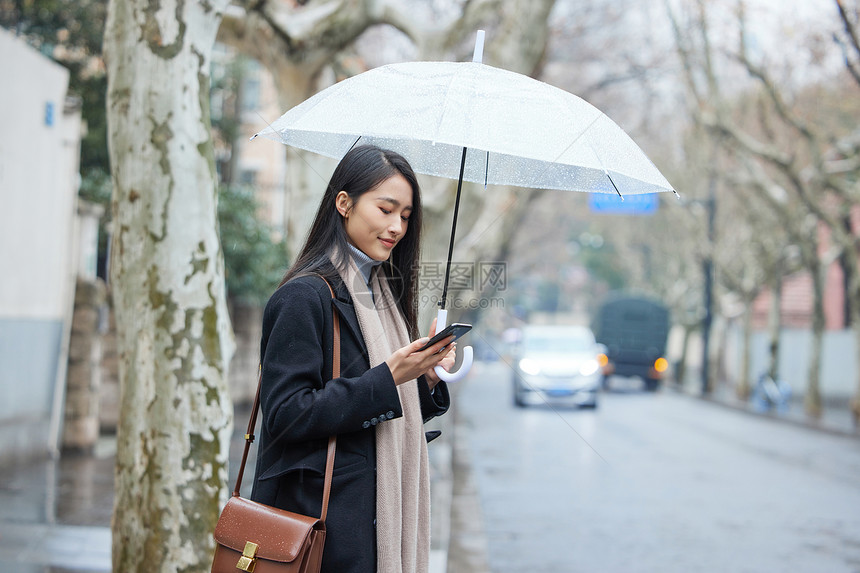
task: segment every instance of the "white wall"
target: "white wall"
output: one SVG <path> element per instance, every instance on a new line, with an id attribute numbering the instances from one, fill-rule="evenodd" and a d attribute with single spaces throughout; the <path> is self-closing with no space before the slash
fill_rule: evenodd
<path id="1" fill-rule="evenodd" d="M 76 218 L 81 122 L 79 109 L 67 108 L 68 71 L 31 48 L 7 31 L 0 29 L 0 76 L 4 80 L 0 92 L 0 396 L 0 458 L 49 453 L 57 440 L 62 412 L 68 337 L 73 301 L 78 236 Z"/>
<path id="2" fill-rule="evenodd" d="M 821 359 L 821 395 L 826 399 L 847 400 L 857 392 L 857 344 L 852 330 L 829 330 L 824 333 L 824 343 Z M 790 385 L 793 395 L 800 396 L 805 395 L 809 371 L 809 359 L 812 331 L 788 328 L 782 330 L 779 351 L 779 377 Z M 750 344 L 750 382 L 754 384 L 757 379 L 768 367 L 768 350 L 769 338 L 767 332 L 754 332 Z M 736 381 L 740 372 L 740 359 L 743 346 L 742 333 L 740 327 L 732 327 L 726 331 L 726 370 L 729 377 Z"/>
<path id="3" fill-rule="evenodd" d="M 822 396 L 825 400 L 846 402 L 857 393 L 857 346 L 853 330 L 825 331 L 823 345 L 820 378 L 820 388 Z M 811 338 L 811 329 L 783 329 L 780 348 L 779 377 L 790 385 L 795 396 L 804 396 L 807 385 Z M 726 325 L 718 323 L 711 340 L 712 345 L 722 344 L 722 365 L 727 384 L 734 385 L 739 381 L 743 347 L 741 322 Z M 768 352 L 769 338 L 767 332 L 753 332 L 751 339 L 749 378 L 752 385 L 769 366 Z M 699 332 L 691 334 L 687 356 L 687 369 L 684 384 L 692 389 L 698 390 L 701 383 L 701 363 L 702 343 Z M 673 365 L 679 357 L 681 349 L 682 329 L 676 326 L 670 334 L 667 355 Z"/>
<path id="4" fill-rule="evenodd" d="M 825 331 L 822 355 L 822 366 L 820 376 L 821 392 L 823 397 L 833 399 L 846 399 L 856 394 L 857 366 L 855 335 L 852 330 Z M 790 385 L 795 395 L 804 395 L 808 378 L 810 347 L 812 335 L 811 330 L 783 329 L 780 345 L 779 366 L 779 377 Z M 768 352 L 769 338 L 766 332 L 757 332 L 752 334 L 750 361 L 750 380 L 753 384 L 760 374 L 768 368 Z M 727 331 L 726 365 L 728 374 L 737 380 L 740 370 L 740 358 L 742 350 L 742 332 L 738 326 Z"/>
<path id="5" fill-rule="evenodd" d="M 70 264 L 69 259 L 75 213 L 77 177 L 71 172 L 70 153 L 78 141 L 67 141 L 69 128 L 64 123 L 64 107 L 69 75 L 65 68 L 49 60 L 6 31 L 0 29 L 0 77 L 4 78 L 4 86 L 0 93 L 0 272 L 4 278 L 0 283 L 0 317 L 57 320 L 65 317 L 68 294 L 66 290 Z M 46 116 L 51 116 L 49 126 Z"/>

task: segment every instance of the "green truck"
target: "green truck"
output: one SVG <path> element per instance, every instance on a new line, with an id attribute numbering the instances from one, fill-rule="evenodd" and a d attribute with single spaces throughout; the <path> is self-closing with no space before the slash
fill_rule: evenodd
<path id="1" fill-rule="evenodd" d="M 668 368 L 668 363 L 665 357 L 667 340 L 670 326 L 669 310 L 657 300 L 647 297 L 622 294 L 616 294 L 609 297 L 599 309 L 591 326 L 598 343 L 604 346 L 606 350 L 603 362 L 603 387 L 608 390 L 610 377 L 614 375 L 642 378 L 648 391 L 657 391 Z"/>

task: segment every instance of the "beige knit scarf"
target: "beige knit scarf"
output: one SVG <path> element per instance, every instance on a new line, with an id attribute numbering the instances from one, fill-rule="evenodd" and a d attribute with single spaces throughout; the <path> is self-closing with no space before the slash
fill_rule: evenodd
<path id="1" fill-rule="evenodd" d="M 430 495 L 428 455 L 416 380 L 397 386 L 403 413 L 402 417 L 378 423 L 376 427 L 376 465 L 377 471 L 376 502 L 377 573 L 426 573 L 429 568 L 430 530 Z M 338 270 L 351 295 L 362 334 L 369 353 L 370 366 L 375 367 L 383 362 L 396 350 L 410 343 L 407 326 L 386 280 L 380 280 L 380 267 L 375 267 L 371 274 L 372 295 L 352 258 L 348 257 L 348 268 Z"/>

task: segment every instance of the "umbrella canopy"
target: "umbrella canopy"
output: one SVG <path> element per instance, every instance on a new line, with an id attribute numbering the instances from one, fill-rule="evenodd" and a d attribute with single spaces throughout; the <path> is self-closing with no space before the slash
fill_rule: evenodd
<path id="1" fill-rule="evenodd" d="M 416 172 L 459 180 L 453 218 L 443 290 L 437 318 L 437 331 L 447 325 L 446 301 L 463 179 L 477 183 L 616 194 L 622 196 L 674 190 L 659 171 L 625 132 L 599 110 L 578 97 L 532 78 L 482 64 L 483 32 L 479 30 L 473 62 L 417 62 L 394 64 L 376 68 L 335 84 L 288 111 L 266 129 L 255 135 L 338 159 L 361 141 L 403 154 Z M 471 347 L 465 347 L 463 362 L 457 373 L 435 368 L 440 379 L 451 382 L 461 379 L 469 371 L 473 356 Z"/>
<path id="2" fill-rule="evenodd" d="M 673 191 L 672 187 L 634 141 L 605 114 L 577 96 L 524 75 L 474 62 L 410 62 L 379 67 L 342 81 L 322 91 L 293 108 L 257 135 L 339 160 L 358 141 L 397 151 L 420 173 L 457 179 L 460 173 L 462 149 L 469 148 L 461 179 L 478 183 L 617 194 L 622 195 Z"/>

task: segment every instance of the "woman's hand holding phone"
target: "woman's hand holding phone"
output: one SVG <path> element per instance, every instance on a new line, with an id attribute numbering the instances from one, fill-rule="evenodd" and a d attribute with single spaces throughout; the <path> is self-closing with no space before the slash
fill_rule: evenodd
<path id="1" fill-rule="evenodd" d="M 453 365 L 453 348 L 447 353 L 440 353 L 446 346 L 453 343 L 455 336 L 451 335 L 429 346 L 430 337 L 421 338 L 397 350 L 385 361 L 391 371 L 395 384 L 399 385 L 426 374 L 436 366 L 442 364 L 444 368 L 449 353 L 452 357 L 449 362 Z M 435 331 L 435 318 L 431 329 Z"/>

